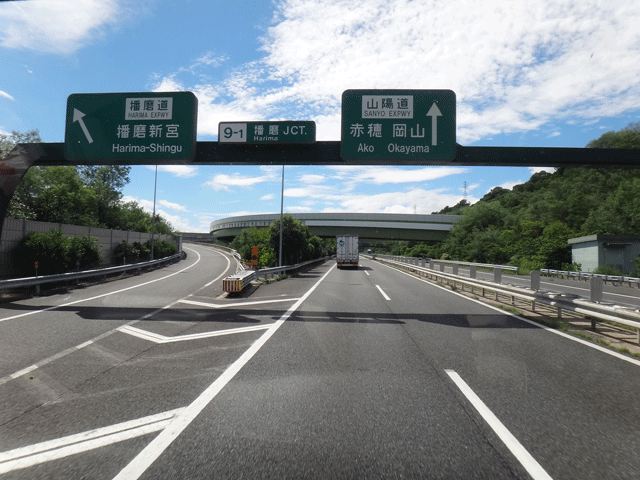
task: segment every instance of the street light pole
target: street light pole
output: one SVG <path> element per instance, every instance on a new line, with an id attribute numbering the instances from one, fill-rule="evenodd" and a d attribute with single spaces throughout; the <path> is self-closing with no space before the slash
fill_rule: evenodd
<path id="1" fill-rule="evenodd" d="M 280 221 L 280 225 L 279 256 L 279 262 L 278 266 L 281 267 L 283 266 L 282 259 L 283 234 L 283 202 L 284 180 L 284 164 L 282 167 L 282 176 L 281 199 L 281 210 Z"/>
<path id="2" fill-rule="evenodd" d="M 154 194 L 153 212 L 152 217 L 152 231 L 151 254 L 151 260 L 154 260 L 154 254 L 155 232 L 155 213 L 156 201 L 157 179 L 157 172 L 158 166 L 156 165 L 155 171 Z"/>

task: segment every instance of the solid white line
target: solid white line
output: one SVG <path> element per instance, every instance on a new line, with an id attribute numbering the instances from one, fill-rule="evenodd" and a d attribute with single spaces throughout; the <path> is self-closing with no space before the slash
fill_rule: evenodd
<path id="1" fill-rule="evenodd" d="M 640 366 L 640 360 L 632 358 L 620 353 L 582 339 L 572 335 L 525 318 L 474 299 L 465 296 L 459 293 L 432 283 L 392 267 L 381 264 L 397 272 L 407 276 L 413 279 L 458 296 L 468 301 L 473 302 L 495 311 L 503 315 L 506 315 L 542 329 L 550 333 L 561 336 L 567 339 L 578 343 L 606 354 L 635 365 Z"/>
<path id="2" fill-rule="evenodd" d="M 129 287 L 119 290 L 107 293 L 84 299 L 74 301 L 56 306 L 49 307 L 44 309 L 32 311 L 0 319 L 1 322 L 36 314 L 58 309 L 77 304 L 93 300 L 120 293 L 164 280 L 184 272 L 199 263 L 201 259 L 200 255 L 194 251 L 198 255 L 198 259 L 192 264 L 178 271 L 163 277 Z"/>
<path id="3" fill-rule="evenodd" d="M 181 408 L 130 421 L 56 439 L 0 453 L 0 475 L 15 470 L 27 468 L 42 463 L 62 458 L 158 431 L 164 429 L 176 415 L 184 409 Z"/>
<path id="4" fill-rule="evenodd" d="M 165 450 L 234 377 L 243 367 L 275 333 L 280 327 L 300 306 L 312 293 L 335 267 L 331 267 L 307 292 L 240 357 L 195 400 L 178 416 L 113 479 L 116 480 L 134 480 L 139 478 L 147 469 Z"/>
<path id="5" fill-rule="evenodd" d="M 27 373 L 35 368 L 41 367 L 78 350 L 90 344 L 98 341 L 111 335 L 120 330 L 121 326 L 115 328 L 79 345 L 72 347 L 40 361 L 33 366 L 10 375 L 0 378 L 0 386 Z M 200 262 L 201 258 L 200 254 L 196 251 L 185 247 L 185 249 L 193 251 L 198 257 L 196 261 L 191 265 L 179 271 L 156 280 L 99 296 L 53 307 L 8 318 L 0 319 L 0 322 L 21 316 L 43 312 L 86 301 L 117 293 L 168 278 L 179 273 L 186 271 Z M 149 318 L 165 309 L 169 308 L 177 303 L 177 300 L 140 318 L 129 322 L 124 325 L 127 326 L 136 323 L 141 320 Z M 215 279 L 211 281 L 208 285 L 218 280 L 225 275 L 231 264 L 228 258 L 221 253 L 214 250 L 214 252 L 222 256 L 227 260 L 227 269 Z"/>
<path id="6" fill-rule="evenodd" d="M 228 304 L 215 304 L 184 299 L 178 301 L 181 303 L 192 304 L 192 305 L 209 307 L 218 309 L 219 308 L 225 308 L 242 306 L 275 303 L 287 302 L 296 301 L 300 298 L 290 298 L 284 299 L 269 300 L 248 302 Z"/>
<path id="7" fill-rule="evenodd" d="M 451 370 L 445 370 L 445 371 L 469 401 L 523 466 L 534 480 L 551 480 L 551 478 L 543 468 L 529 453 L 482 401 L 455 371 Z"/>
<path id="8" fill-rule="evenodd" d="M 376 287 L 380 292 L 385 299 L 385 300 L 389 301 L 392 300 L 388 296 L 382 289 L 379 285 L 376 285 Z"/>
<path id="9" fill-rule="evenodd" d="M 193 334 L 181 335 L 173 337 L 167 337 L 130 326 L 125 326 L 120 328 L 120 331 L 140 338 L 154 342 L 159 344 L 193 340 L 240 333 L 244 333 L 249 332 L 263 330 L 270 328 L 273 324 L 266 324 L 264 325 L 257 325 L 246 327 L 241 327 L 230 329 Z"/>

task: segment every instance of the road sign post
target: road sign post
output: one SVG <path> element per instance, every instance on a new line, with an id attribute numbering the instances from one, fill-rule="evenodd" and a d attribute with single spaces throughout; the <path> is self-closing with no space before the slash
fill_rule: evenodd
<path id="1" fill-rule="evenodd" d="M 151 164 L 164 160 L 171 160 L 177 163 L 191 162 L 195 155 L 196 147 L 197 99 L 192 92 L 145 92 L 141 93 L 119 93 L 73 94 L 68 97 L 65 134 L 64 155 L 67 160 L 77 163 L 85 163 L 89 161 L 96 163 L 104 163 L 128 161 Z"/>
<path id="2" fill-rule="evenodd" d="M 455 93 L 450 90 L 348 90 L 343 92 L 342 101 L 341 156 L 346 160 L 396 161 L 400 163 L 442 161 L 453 160 L 456 156 L 456 104 Z"/>
<path id="3" fill-rule="evenodd" d="M 288 143 L 312 143 L 316 141 L 316 126 L 314 121 L 264 121 L 262 122 L 223 122 L 219 123 L 218 142 L 223 143 L 265 144 Z"/>

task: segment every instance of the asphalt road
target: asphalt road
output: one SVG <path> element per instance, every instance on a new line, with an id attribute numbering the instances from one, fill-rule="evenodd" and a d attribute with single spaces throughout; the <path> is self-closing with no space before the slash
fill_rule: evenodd
<path id="1" fill-rule="evenodd" d="M 187 260 L 161 270 L 72 292 L 4 305 L 0 311 L 0 478 L 85 478 L 90 479 L 227 478 L 638 478 L 640 474 L 639 362 L 614 355 L 563 334 L 537 326 L 366 259 L 358 270 L 337 270 L 331 261 L 297 277 L 258 287 L 237 298 L 221 296 L 221 278 L 235 269 L 231 258 L 205 247 L 189 245 Z"/>

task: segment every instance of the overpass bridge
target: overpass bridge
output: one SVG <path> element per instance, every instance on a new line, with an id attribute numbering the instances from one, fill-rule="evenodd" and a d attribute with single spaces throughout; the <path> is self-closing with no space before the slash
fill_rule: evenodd
<path id="1" fill-rule="evenodd" d="M 416 214 L 356 213 L 292 213 L 291 216 L 307 226 L 311 234 L 321 237 L 333 237 L 340 234 L 350 234 L 357 235 L 364 240 L 402 240 L 425 241 L 440 241 L 445 239 L 454 224 L 462 218 L 458 215 L 450 215 L 434 214 L 430 215 Z M 252 227 L 261 228 L 268 228 L 273 221 L 280 218 L 280 213 L 236 216 L 223 218 L 210 223 L 211 238 L 225 242 L 229 242 L 239 235 L 243 229 Z"/>

